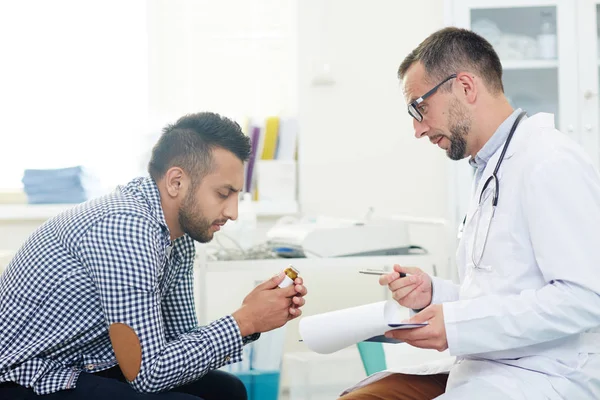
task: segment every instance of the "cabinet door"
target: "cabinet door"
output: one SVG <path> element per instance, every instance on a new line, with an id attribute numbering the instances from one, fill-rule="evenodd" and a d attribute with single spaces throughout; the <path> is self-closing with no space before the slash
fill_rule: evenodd
<path id="1" fill-rule="evenodd" d="M 600 132 L 599 128 L 600 118 L 598 94 L 600 93 L 600 0 L 579 0 L 578 4 L 577 17 L 579 56 L 579 93 L 578 100 L 580 111 L 580 120 L 582 144 L 595 162 L 596 167 L 600 167 Z"/>
<path id="2" fill-rule="evenodd" d="M 540 1 L 535 0 L 519 1 L 458 0 L 452 2 L 453 24 L 473 30 L 489 40 L 499 55 L 503 66 L 503 81 L 506 95 L 514 108 L 520 107 L 532 115 L 538 112 L 554 113 L 557 128 L 568 134 L 581 143 L 582 137 L 579 127 L 577 100 L 577 61 L 575 15 L 576 4 L 568 0 Z"/>

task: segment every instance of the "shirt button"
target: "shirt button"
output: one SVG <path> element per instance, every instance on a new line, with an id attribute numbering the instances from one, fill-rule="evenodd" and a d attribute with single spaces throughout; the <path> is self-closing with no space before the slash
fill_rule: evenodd
<path id="1" fill-rule="evenodd" d="M 91 370 L 93 370 L 95 366 L 92 364 L 88 364 L 86 367 L 86 369 Z"/>
<path id="2" fill-rule="evenodd" d="M 225 359 L 226 362 L 229 362 L 231 359 L 230 355 L 229 357 L 228 355 Z"/>

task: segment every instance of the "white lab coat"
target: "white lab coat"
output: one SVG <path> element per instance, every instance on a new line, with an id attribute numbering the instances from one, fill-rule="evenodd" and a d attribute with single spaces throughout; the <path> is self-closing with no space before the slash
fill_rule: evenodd
<path id="1" fill-rule="evenodd" d="M 600 399 L 600 175 L 582 149 L 567 137 L 555 129 L 553 115 L 541 113 L 522 121 L 516 131 L 498 173 L 500 183 L 499 200 L 479 268 L 472 261 L 480 192 L 485 182 L 492 173 L 502 149 L 498 150 L 488 163 L 471 202 L 457 253 L 457 261 L 461 286 L 434 277 L 433 303 L 442 303 L 450 356 L 456 356 L 456 360 L 382 373 L 359 384 L 355 388 L 394 372 L 427 374 L 441 372 L 451 365 L 447 391 L 440 399 L 486 398 L 521 399 Z M 477 249 L 483 239 L 486 223 L 480 221 Z"/>

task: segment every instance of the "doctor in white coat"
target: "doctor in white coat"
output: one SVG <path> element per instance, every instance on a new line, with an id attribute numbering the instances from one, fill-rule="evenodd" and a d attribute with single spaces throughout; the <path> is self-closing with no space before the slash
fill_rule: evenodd
<path id="1" fill-rule="evenodd" d="M 447 375 L 381 374 L 366 385 L 344 396 L 343 400 L 391 399 L 600 399 L 600 177 L 589 158 L 579 146 L 555 128 L 553 115 L 544 113 L 528 116 L 520 109 L 513 110 L 503 93 L 501 63 L 491 45 L 473 32 L 455 28 L 445 28 L 431 35 L 406 57 L 398 71 L 417 139 L 426 137 L 456 161 L 468 156 L 475 171 L 472 200 L 463 225 L 457 255 L 460 285 L 428 275 L 417 268 L 394 266 L 394 272 L 381 278 L 379 283 L 388 285 L 399 304 L 420 310 L 409 322 L 430 322 L 427 327 L 387 332 L 391 336 L 417 347 L 449 351 L 456 358 Z M 409 273 L 400 279 L 399 272 Z"/>

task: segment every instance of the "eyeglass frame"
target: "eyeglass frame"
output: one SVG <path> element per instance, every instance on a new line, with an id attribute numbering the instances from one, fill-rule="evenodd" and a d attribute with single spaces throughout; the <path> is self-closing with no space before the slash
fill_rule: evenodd
<path id="1" fill-rule="evenodd" d="M 419 110 L 418 111 L 418 106 L 426 99 L 432 95 L 445 83 L 451 79 L 456 78 L 457 74 L 456 73 L 449 76 L 422 96 L 418 98 L 412 102 L 408 105 L 408 111 L 409 115 L 419 122 L 423 122 L 423 116 Z"/>
<path id="2" fill-rule="evenodd" d="M 480 193 L 478 208 L 479 214 L 478 218 L 481 218 L 481 212 L 483 196 L 490 183 L 494 182 L 492 197 L 492 211 L 487 229 L 485 234 L 483 246 L 479 260 L 476 262 L 474 258 L 477 240 L 477 233 L 479 229 L 479 220 L 478 220 L 474 236 L 471 257 L 473 264 L 476 268 L 480 268 L 479 264 L 483 258 L 492 221 L 494 217 L 496 208 L 498 203 L 499 193 L 499 180 L 497 174 L 509 145 L 516 129 L 522 119 L 527 113 L 526 111 L 522 111 L 518 116 L 512 126 L 494 170 L 491 176 L 485 182 Z M 466 215 L 463 224 L 463 226 L 466 222 Z"/>

